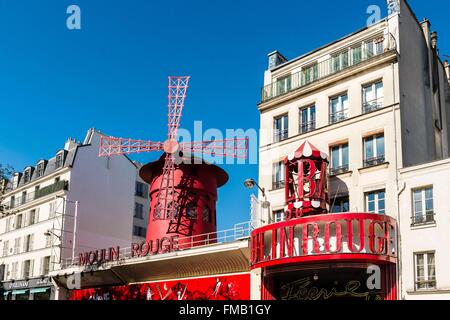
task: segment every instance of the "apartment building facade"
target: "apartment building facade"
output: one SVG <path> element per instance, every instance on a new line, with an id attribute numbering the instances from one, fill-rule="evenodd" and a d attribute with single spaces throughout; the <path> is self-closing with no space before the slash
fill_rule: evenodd
<path id="1" fill-rule="evenodd" d="M 314 262 L 299 263 L 300 259 L 285 259 L 285 265 L 278 262 L 288 254 L 280 257 L 274 253 L 284 240 L 283 236 L 267 226 L 283 223 L 286 218 L 286 186 L 290 183 L 285 165 L 297 156 L 299 149 L 306 141 L 328 156 L 329 176 L 329 212 L 335 214 L 359 213 L 380 215 L 386 224 L 392 218 L 397 229 L 393 237 L 398 246 L 391 265 L 385 275 L 390 281 L 389 292 L 379 293 L 385 299 L 407 299 L 425 295 L 433 290 L 445 295 L 448 286 L 446 280 L 439 282 L 443 287 L 414 286 L 414 267 L 409 263 L 415 259 L 423 271 L 424 260 L 443 261 L 442 270 L 449 259 L 447 254 L 432 248 L 415 247 L 413 230 L 411 230 L 411 204 L 409 196 L 401 196 L 401 180 L 409 174 L 401 172 L 407 168 L 449 158 L 449 63 L 442 63 L 438 56 L 437 34 L 430 30 L 431 25 L 428 19 L 419 23 L 407 1 L 387 1 L 389 14 L 387 18 L 336 41 L 292 60 L 288 60 L 278 51 L 269 54 L 269 67 L 264 76 L 264 84 L 259 105 L 261 128 L 259 182 L 271 204 L 270 210 L 261 210 L 257 220 L 262 231 L 254 235 L 274 239 L 258 261 L 253 260 L 252 298 L 270 299 L 283 297 L 283 282 L 265 283 L 268 274 L 285 273 L 291 270 L 293 275 L 289 281 L 302 277 L 321 278 L 316 274 L 318 269 L 338 268 L 327 260 L 327 255 L 316 256 Z M 360 269 L 369 266 L 362 257 L 342 254 L 335 263 L 342 263 L 342 272 L 352 273 L 348 270 L 357 270 L 356 262 L 360 263 Z M 447 232 L 443 223 L 439 229 L 427 229 L 427 237 L 440 237 Z M 424 204 L 429 203 L 430 191 L 426 189 L 420 193 Z M 325 290 L 332 290 L 332 286 L 322 282 Z M 337 282 L 352 280 L 344 275 Z M 425 253 L 435 250 L 436 257 Z M 261 239 L 252 239 L 252 244 L 259 243 Z M 333 279 L 325 271 L 323 277 Z M 361 275 L 354 275 L 361 281 Z"/>
<path id="2" fill-rule="evenodd" d="M 27 166 L 23 171 L 14 174 L 8 190 L 1 205 L 2 209 L 0 216 L 0 257 L 2 298 L 7 300 L 52 299 L 56 293 L 51 280 L 48 275 L 51 271 L 60 269 L 63 261 L 72 259 L 82 252 L 100 247 L 114 245 L 128 245 L 132 240 L 133 210 L 135 202 L 135 193 L 137 168 L 127 157 L 99 158 L 98 153 L 101 133 L 93 129 L 89 129 L 83 143 L 69 139 L 61 150 L 57 151 L 54 157 L 38 161 L 35 166 Z"/>
<path id="3" fill-rule="evenodd" d="M 135 203 L 134 207 L 133 218 L 133 222 L 132 239 L 134 243 L 145 241 L 147 231 L 149 211 L 150 209 L 149 193 L 149 189 L 148 185 L 139 175 L 139 170 L 143 165 L 138 162 L 134 162 L 137 168 L 136 173 Z"/>

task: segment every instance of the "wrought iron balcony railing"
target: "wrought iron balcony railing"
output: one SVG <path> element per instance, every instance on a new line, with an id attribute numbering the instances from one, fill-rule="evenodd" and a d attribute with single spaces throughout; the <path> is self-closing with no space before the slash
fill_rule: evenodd
<path id="1" fill-rule="evenodd" d="M 349 165 L 347 164 L 342 166 L 331 168 L 330 169 L 330 175 L 336 175 L 344 173 L 349 171 Z"/>
<path id="2" fill-rule="evenodd" d="M 288 138 L 288 129 L 284 129 L 286 130 L 275 130 L 274 133 L 274 143 L 276 143 L 284 140 Z"/>
<path id="3" fill-rule="evenodd" d="M 412 222 L 411 223 L 412 226 L 434 223 L 435 221 L 435 214 L 434 212 L 430 212 L 425 214 L 421 214 L 413 215 L 411 218 Z"/>
<path id="4" fill-rule="evenodd" d="M 44 187 L 34 192 L 31 192 L 24 195 L 19 195 L 18 198 L 10 200 L 3 205 L 4 210 L 7 210 L 16 208 L 35 200 L 61 190 L 68 190 L 68 181 L 64 180 L 56 182 L 51 185 Z"/>
<path id="5" fill-rule="evenodd" d="M 263 87 L 261 91 L 261 103 L 288 93 L 292 91 L 318 81 L 328 76 L 333 75 L 381 55 L 385 52 L 396 50 L 396 40 L 390 33 L 386 38 L 380 36 L 374 46 L 367 46 L 375 41 L 373 38 L 362 41 L 361 45 L 354 47 L 349 47 L 347 51 L 349 55 L 344 59 L 334 57 L 303 68 L 303 70 L 277 80 Z"/>
<path id="6" fill-rule="evenodd" d="M 316 122 L 314 121 L 311 121 L 307 122 L 301 123 L 300 128 L 300 134 L 302 134 L 315 130 L 316 126 Z"/>
<path id="7" fill-rule="evenodd" d="M 272 190 L 276 190 L 284 188 L 285 184 L 285 181 L 283 180 L 279 180 L 281 181 L 273 181 L 272 184 Z"/>
<path id="8" fill-rule="evenodd" d="M 370 158 L 364 160 L 364 167 L 370 167 L 379 165 L 385 163 L 385 157 L 386 156 L 382 155 L 381 156 Z"/>
<path id="9" fill-rule="evenodd" d="M 334 124 L 335 123 L 340 122 L 347 119 L 348 117 L 348 110 L 343 110 L 341 111 L 340 111 L 333 113 L 330 114 L 330 124 Z"/>
<path id="10" fill-rule="evenodd" d="M 369 113 L 377 110 L 383 107 L 383 98 L 381 98 L 367 102 L 363 104 L 363 113 Z"/>

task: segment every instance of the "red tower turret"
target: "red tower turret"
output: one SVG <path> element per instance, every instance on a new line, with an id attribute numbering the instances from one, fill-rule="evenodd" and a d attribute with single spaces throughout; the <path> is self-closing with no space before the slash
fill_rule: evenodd
<path id="1" fill-rule="evenodd" d="M 146 240 L 154 242 L 165 237 L 178 235 L 180 239 L 191 236 L 203 235 L 203 234 L 216 232 L 216 212 L 217 188 L 225 184 L 228 180 L 228 174 L 222 169 L 215 165 L 209 164 L 197 158 L 184 158 L 182 163 L 175 166 L 173 179 L 175 196 L 171 197 L 175 202 L 176 208 L 174 219 L 159 219 L 157 215 L 159 196 L 165 158 L 164 154 L 159 160 L 147 164 L 140 169 L 140 177 L 150 185 L 150 207 L 148 227 Z M 200 237 L 193 237 L 194 241 L 201 241 Z M 184 242 L 180 240 L 180 245 Z"/>

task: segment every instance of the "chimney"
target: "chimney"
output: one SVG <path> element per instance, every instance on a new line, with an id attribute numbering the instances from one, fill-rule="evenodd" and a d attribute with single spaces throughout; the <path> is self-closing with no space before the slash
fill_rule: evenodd
<path id="1" fill-rule="evenodd" d="M 75 147 L 76 146 L 77 146 L 76 140 L 71 137 L 69 137 L 69 138 L 65 143 L 64 148 L 65 150 L 69 150 Z"/>
<path id="2" fill-rule="evenodd" d="M 277 51 L 274 51 L 268 54 L 268 68 L 269 70 L 274 68 L 279 65 L 287 61 L 287 60 L 281 53 Z"/>
<path id="3" fill-rule="evenodd" d="M 446 73 L 447 79 L 450 85 L 450 66 L 448 60 L 445 60 L 444 63 L 444 69 Z"/>
<path id="4" fill-rule="evenodd" d="M 424 18 L 424 19 L 421 23 L 421 28 L 422 26 L 424 36 L 426 40 L 428 48 L 430 45 L 430 31 L 431 25 L 430 21 L 426 18 Z"/>
<path id="5" fill-rule="evenodd" d="M 437 44 L 438 36 L 436 31 L 434 31 L 431 35 L 431 44 L 433 49 L 436 49 L 437 48 Z"/>

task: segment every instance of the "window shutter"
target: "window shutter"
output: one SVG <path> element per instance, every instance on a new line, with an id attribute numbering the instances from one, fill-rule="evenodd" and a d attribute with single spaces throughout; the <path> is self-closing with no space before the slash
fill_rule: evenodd
<path id="1" fill-rule="evenodd" d="M 30 235 L 30 238 L 29 251 L 32 251 L 33 250 L 34 240 L 34 235 L 32 235 L 34 234 Z"/>
<path id="2" fill-rule="evenodd" d="M 22 266 L 21 271 L 22 278 L 26 277 L 25 276 L 25 262 L 22 262 Z"/>
<path id="3" fill-rule="evenodd" d="M 22 217 L 22 221 L 21 226 L 24 227 L 26 222 L 26 214 L 23 214 Z"/>
<path id="4" fill-rule="evenodd" d="M 36 208 L 35 215 L 35 223 L 38 223 L 39 221 L 39 214 L 40 208 Z"/>
<path id="5" fill-rule="evenodd" d="M 33 258 L 30 262 L 29 277 L 31 278 L 33 276 L 34 272 L 34 260 Z"/>
<path id="6" fill-rule="evenodd" d="M 21 252 L 27 252 L 27 242 L 28 242 L 27 240 L 28 236 L 24 236 L 23 247 L 23 251 Z"/>

